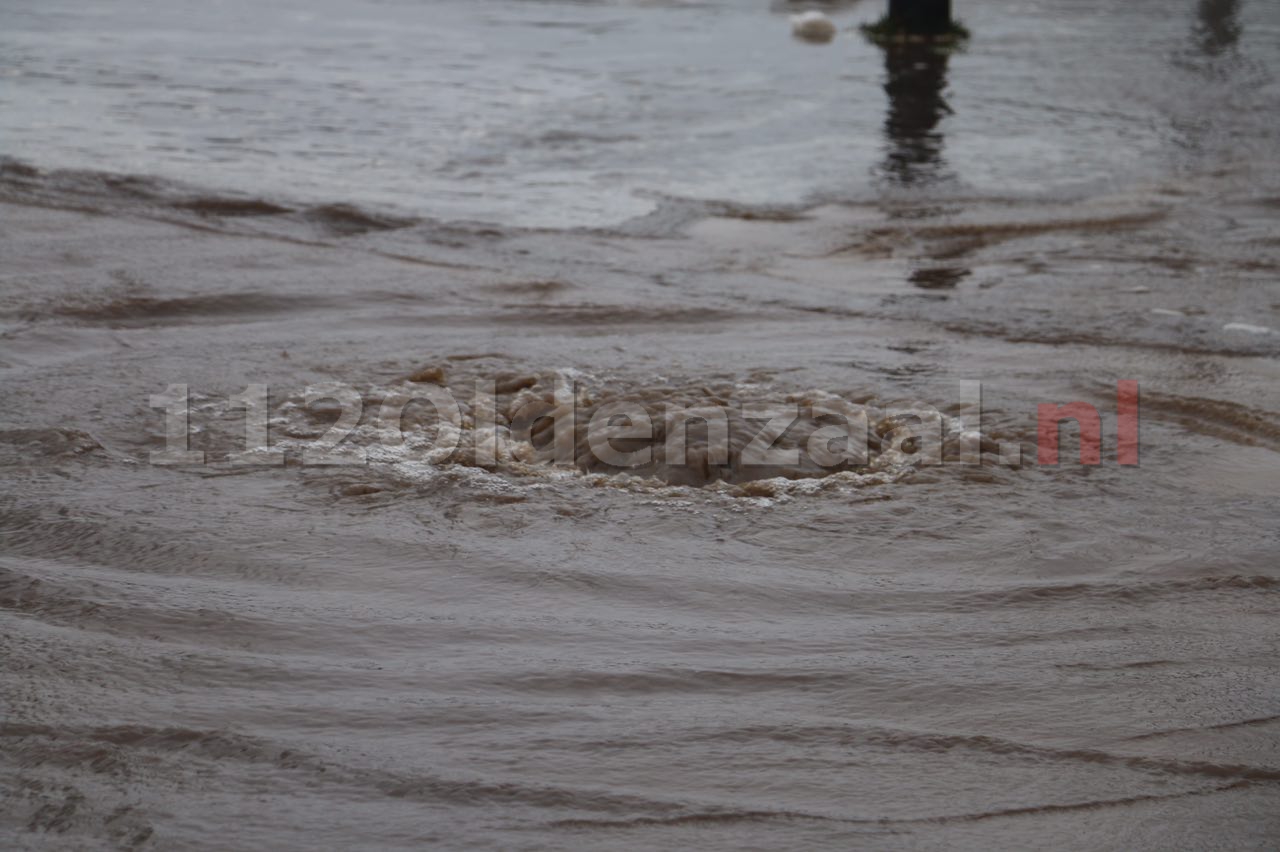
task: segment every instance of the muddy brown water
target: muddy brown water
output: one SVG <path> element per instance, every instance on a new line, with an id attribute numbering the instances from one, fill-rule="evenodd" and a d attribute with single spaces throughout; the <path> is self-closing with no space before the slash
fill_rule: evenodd
<path id="1" fill-rule="evenodd" d="M 434 29 L 397 3 L 366 19 L 242 8 L 203 43 L 129 51 L 167 19 L 125 27 L 138 10 L 5 9 L 7 154 L 0 171 L 0 646 L 0 832 L 9 848 L 691 848 L 1066 849 L 1273 848 L 1279 828 L 1280 289 L 1280 186 L 1269 135 L 1280 22 L 1268 3 L 1186 3 L 1145 27 L 1142 2 L 1117 12 L 1066 0 L 1037 7 L 1024 29 L 1000 2 L 965 10 L 976 42 L 907 88 L 886 87 L 886 60 L 842 33 L 829 48 L 792 43 L 778 9 L 720 4 L 439 3 Z M 734 434 L 726 464 L 670 465 L 660 429 L 649 468 L 598 466 L 576 432 L 560 465 L 544 417 L 567 381 L 587 416 L 613 401 L 724 412 Z M 387 171 L 344 172 L 284 132 L 323 91 L 375 77 L 390 100 L 430 72 L 476 98 L 471 153 L 395 149 L 394 133 L 437 133 L 404 115 L 459 120 L 461 106 L 439 91 L 382 113 L 393 126 L 360 138 L 361 100 L 337 96 L 326 143 L 351 160 L 384 158 Z M 749 406 L 824 403 L 867 416 L 866 462 L 748 471 L 741 462 Z M 1078 465 L 1075 430 L 1064 427 L 1061 465 L 1036 464 L 1038 404 L 1091 403 L 1102 415 L 1102 465 Z M 190 446 L 203 464 L 159 465 L 169 424 L 151 399 L 177 383 L 190 389 Z M 305 462 L 350 404 L 307 398 L 307 387 L 343 387 L 361 401 L 344 448 L 365 451 L 359 465 Z M 937 412 L 950 438 L 941 465 L 920 463 L 889 437 L 910 413 Z M 392 430 L 378 412 L 430 387 L 459 400 L 458 456 L 432 455 L 444 429 L 430 405 L 409 402 Z M 1140 465 L 1117 464 L 1117 381 L 1140 382 Z M 276 167 L 203 136 L 240 108 Z M 476 382 L 492 382 L 501 450 L 477 462 Z M 240 393 L 266 385 L 266 448 L 246 436 Z M 673 64 L 641 74 L 642 59 L 671 52 L 722 75 L 700 89 Z M 528 67 L 524 95 L 474 70 L 503 45 L 518 45 L 485 73 Z M 1088 65 L 1030 78 L 1047 40 Z M 264 34 L 292 31 L 263 71 L 259 40 L 236 38 L 257 14 Z M 555 96 L 572 134 L 515 102 Z M 163 144 L 164 131 L 190 140 L 140 166 L 126 152 Z M 955 441 L 978 430 L 983 465 L 958 463 Z M 449 49 L 401 62 L 424 32 Z M 768 74 L 718 43 L 758 47 Z M 826 169 L 843 133 L 848 160 L 838 181 Z M 842 27 L 879 10 L 835 3 Z M 958 404 L 981 382 L 981 422 Z M 44 129 L 30 116 L 57 83 Z M 816 421 L 782 437 L 803 446 Z"/>

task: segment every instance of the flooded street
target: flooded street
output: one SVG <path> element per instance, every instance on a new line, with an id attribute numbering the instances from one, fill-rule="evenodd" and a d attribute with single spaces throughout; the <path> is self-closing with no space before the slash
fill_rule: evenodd
<path id="1" fill-rule="evenodd" d="M 0 394 L 0 837 L 7 848 L 680 848 L 1066 849 L 1275 848 L 1280 781 L 1280 181 L 1275 142 L 1280 9 L 1263 1 L 956 3 L 974 38 L 963 53 L 877 48 L 856 34 L 878 3 L 826 4 L 841 33 L 822 47 L 790 39 L 786 3 L 479 2 L 152 6 L 115 1 L 102 5 L 0 3 Z M 1040 408 L 1080 402 L 1099 412 L 1100 465 L 1081 464 L 1080 428 L 1063 423 L 1059 465 L 1041 464 Z M 623 403 L 657 425 L 639 438 L 609 419 L 613 445 L 647 453 L 635 468 L 602 462 L 585 422 Z M 835 411 L 866 425 L 864 456 L 819 464 L 808 441 Z M 802 413 L 775 444 L 811 455 L 754 467 L 748 457 L 764 408 Z M 1125 382 L 1139 383 L 1137 465 L 1125 463 Z M 700 412 L 678 459 L 665 412 Z M 730 429 L 720 457 L 712 424 Z"/>

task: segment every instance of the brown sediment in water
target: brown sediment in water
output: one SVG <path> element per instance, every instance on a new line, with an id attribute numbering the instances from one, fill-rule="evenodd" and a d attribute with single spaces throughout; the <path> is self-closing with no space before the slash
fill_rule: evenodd
<path id="1" fill-rule="evenodd" d="M 1219 239 L 1233 200 L 1147 200 L 1023 203 L 1030 226 L 1011 225 L 1012 201 L 825 205 L 774 217 L 706 210 L 673 226 L 562 231 L 411 224 L 338 233 L 295 212 L 236 218 L 167 207 L 156 198 L 216 197 L 149 182 L 47 176 L 22 171 L 3 187 L 7 250 L 0 465 L 12 485 L 0 499 L 0 599 L 8 706 L 0 729 L 5 831 L 77 844 L 286 846 L 301 837 L 359 847 L 424 842 L 424 823 L 492 846 L 563 843 L 566 831 L 588 845 L 849 846 L 893 835 L 916 845 L 1035 846 L 1046 837 L 1114 838 L 1155 814 L 1191 838 L 1210 820 L 1241 839 L 1268 825 L 1280 769 L 1269 757 L 1275 714 L 1268 692 L 1278 601 L 1274 535 L 1276 339 L 1221 331 L 1273 309 L 1242 260 L 1263 250 Z M 746 465 L 747 448 L 769 427 L 752 406 L 793 407 L 800 416 L 768 446 L 799 450 L 822 426 L 866 418 L 867 458 Z M 1094 403 L 1104 423 L 1104 464 L 1077 465 L 1074 425 L 1063 426 L 1060 465 L 1034 465 L 1038 404 Z M 1115 380 L 1141 381 L 1142 465 L 1114 464 Z M 177 382 L 189 386 L 188 443 L 204 464 L 149 464 L 170 443 L 164 408 L 151 400 Z M 352 402 L 322 395 L 335 382 L 361 401 L 340 449 L 365 451 L 361 463 L 310 464 L 303 455 L 345 418 Z M 961 435 L 976 427 L 956 383 L 982 379 L 981 465 L 955 464 Z M 672 409 L 725 425 L 725 442 L 694 418 L 682 464 L 667 455 Z M 598 414 L 611 449 L 653 452 L 640 466 L 608 464 L 585 429 Z M 940 425 L 944 465 L 923 464 L 910 441 L 921 420 Z M 267 385 L 266 448 L 245 427 L 249 385 Z M 1147 260 L 1174 243 L 1215 274 L 1201 277 Z M 607 415 L 619 403 L 653 421 L 643 438 Z M 428 398 L 448 391 L 460 406 L 455 435 Z M 477 409 L 476 387 L 495 391 L 492 428 Z M 881 240 L 884 256 L 831 249 Z M 572 384 L 573 431 L 556 424 Z M 1022 445 L 1019 467 L 997 457 L 1001 445 Z"/>
<path id="2" fill-rule="evenodd" d="M 204 216 L 225 217 L 266 216 L 278 215 L 292 212 L 292 209 L 259 199 L 245 198 L 207 197 L 175 202 L 171 205 L 178 210 L 187 210 Z"/>
<path id="3" fill-rule="evenodd" d="M 787 17 L 807 2 L 516 0 L 278 4 L 45 0 L 0 10 L 5 149 L 32 161 L 0 160 L 0 847 L 26 849 L 845 849 L 1272 848 L 1280 831 L 1280 544 L 1277 540 L 1280 174 L 1275 167 L 1276 3 L 1071 3 L 959 3 L 974 36 L 965 55 L 869 46 L 854 37 L 822 51 L 791 41 Z M 1060 423 L 1058 464 L 1038 463 L 1039 412 L 1071 403 L 1086 427 L 1098 412 L 1101 463 L 1082 464 L 1081 425 Z M 866 0 L 811 0 L 846 30 L 868 14 Z M 1138 382 L 1138 465 L 1118 438 L 1132 436 L 1126 382 Z M 820 435 L 862 434 L 866 457 Z M 937 462 L 927 456 L 926 425 L 940 431 Z"/>

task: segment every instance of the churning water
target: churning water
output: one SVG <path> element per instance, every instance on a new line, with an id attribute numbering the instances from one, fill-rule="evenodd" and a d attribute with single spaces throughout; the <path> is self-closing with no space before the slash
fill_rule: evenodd
<path id="1" fill-rule="evenodd" d="M 791 39 L 789 16 L 807 5 L 763 0 L 170 2 L 0 2 L 0 558 L 0 833 L 16 848 L 838 848 L 943 849 L 1273 847 L 1280 825 L 1280 526 L 1280 170 L 1276 156 L 1280 6 L 1268 0 L 956 0 L 973 39 L 962 53 L 870 46 L 855 29 L 883 11 L 875 1 L 819 3 L 841 30 L 826 46 Z M 802 448 L 833 410 L 865 423 L 867 455 L 825 467 L 806 460 L 755 469 L 743 462 L 760 404 L 810 412 L 777 445 Z M 655 455 L 635 469 L 598 463 L 589 438 L 546 417 L 570 403 L 585 418 L 624 402 L 659 422 L 656 438 L 612 437 Z M 1073 426 L 1064 426 L 1061 465 L 1037 465 L 1037 406 L 1077 400 L 1101 412 L 1102 464 L 1080 465 Z M 719 458 L 710 427 L 689 433 L 692 460 L 672 461 L 660 417 L 673 407 L 723 419 L 733 433 Z M 1118 465 L 1117 382 L 1140 383 L 1141 464 Z M 901 429 L 935 423 L 943 464 L 926 464 Z M 314 464 L 306 454 L 335 433 L 361 463 Z M 175 422 L 169 386 L 186 385 L 190 422 Z M 204 455 L 185 465 L 152 464 L 184 450 Z M 421 400 L 450 395 L 455 421 Z"/>

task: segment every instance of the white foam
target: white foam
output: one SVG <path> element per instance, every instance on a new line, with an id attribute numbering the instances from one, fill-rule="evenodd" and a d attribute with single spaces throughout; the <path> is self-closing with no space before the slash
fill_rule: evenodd
<path id="1" fill-rule="evenodd" d="M 1277 333 L 1273 329 L 1262 326 L 1244 323 L 1232 322 L 1224 325 L 1223 330 L 1229 332 L 1241 332 L 1253 334 L 1268 334 Z"/>

